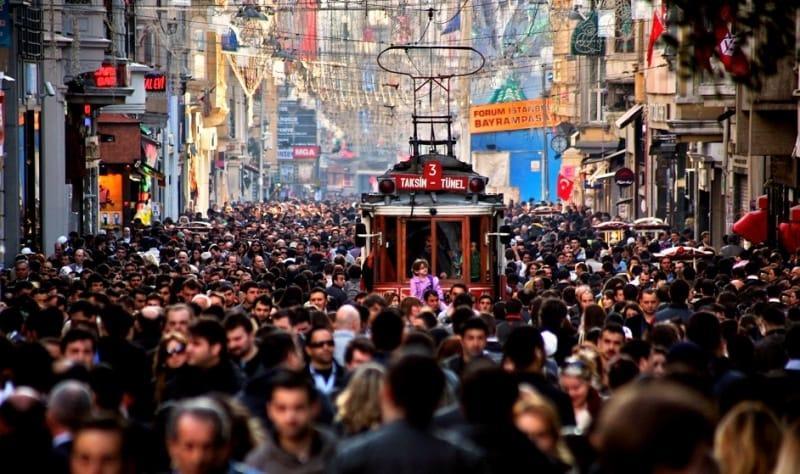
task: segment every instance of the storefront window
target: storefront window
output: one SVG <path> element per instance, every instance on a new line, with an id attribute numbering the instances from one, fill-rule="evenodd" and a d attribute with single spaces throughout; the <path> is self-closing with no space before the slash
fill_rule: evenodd
<path id="1" fill-rule="evenodd" d="M 482 217 L 475 216 L 470 218 L 470 282 L 479 282 L 482 280 L 484 253 L 483 236 L 481 230 L 481 223 Z"/>

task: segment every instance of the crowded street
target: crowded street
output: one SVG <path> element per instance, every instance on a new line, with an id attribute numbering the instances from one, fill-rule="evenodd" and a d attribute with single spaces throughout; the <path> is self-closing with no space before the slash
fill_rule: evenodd
<path id="1" fill-rule="evenodd" d="M 800 0 L 29 0 L 0 2 L 0 474 L 800 474 L 800 55 Z"/>
<path id="2" fill-rule="evenodd" d="M 354 245 L 358 212 L 351 202 L 310 203 L 290 200 L 260 204 L 235 204 L 211 215 L 204 225 L 170 221 L 91 236 L 64 235 L 48 253 L 24 249 L 2 281 L 4 309 L 0 315 L 0 453 L 4 472 L 200 473 L 529 472 L 797 472 L 800 359 L 800 256 L 732 243 L 697 261 L 666 257 L 668 249 L 703 246 L 688 233 L 662 232 L 652 239 L 628 237 L 613 247 L 596 236 L 589 224 L 598 217 L 570 207 L 542 220 L 525 204 L 507 208 L 505 217 L 513 235 L 505 253 L 504 297 L 469 293 L 469 282 L 457 282 L 444 289 L 438 277 L 424 278 L 426 288 L 409 287 L 402 294 L 370 292 L 365 267 L 373 258 Z M 414 262 L 415 279 L 427 273 L 427 261 Z"/>

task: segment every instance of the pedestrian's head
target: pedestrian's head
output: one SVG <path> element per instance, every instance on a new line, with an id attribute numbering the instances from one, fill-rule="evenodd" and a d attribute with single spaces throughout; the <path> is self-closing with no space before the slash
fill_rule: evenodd
<path id="1" fill-rule="evenodd" d="M 60 342 L 61 353 L 65 359 L 78 364 L 81 364 L 89 368 L 93 367 L 96 351 L 96 345 L 97 339 L 95 334 L 88 330 L 76 327 L 71 329 L 65 333 Z"/>
<path id="2" fill-rule="evenodd" d="M 165 319 L 164 332 L 179 332 L 187 335 L 189 326 L 194 318 L 194 312 L 190 305 L 182 304 L 177 304 L 167 307 L 165 314 Z"/>
<path id="3" fill-rule="evenodd" d="M 227 354 L 227 341 L 225 329 L 218 321 L 212 318 L 203 317 L 196 320 L 189 327 L 189 331 L 187 351 L 187 361 L 189 365 L 206 369 L 216 366 Z"/>
<path id="4" fill-rule="evenodd" d="M 336 401 L 338 417 L 348 434 L 356 434 L 377 427 L 381 421 L 380 393 L 385 375 L 385 369 L 380 365 L 373 363 L 365 363 L 356 369 L 346 387 Z"/>
<path id="5" fill-rule="evenodd" d="M 602 329 L 598 343 L 598 349 L 603 359 L 606 364 L 612 359 L 618 355 L 625 340 L 624 329 L 619 323 L 608 323 Z"/>
<path id="6" fill-rule="evenodd" d="M 224 320 L 223 325 L 225 329 L 227 338 L 227 349 L 229 354 L 234 358 L 238 360 L 246 357 L 252 353 L 255 347 L 255 328 L 253 323 L 250 318 L 240 313 L 233 313 Z"/>
<path id="7" fill-rule="evenodd" d="M 435 359 L 429 356 L 414 354 L 407 354 L 397 359 L 390 367 L 385 382 L 382 400 L 384 420 L 401 418 L 413 426 L 420 428 L 426 428 L 430 423 L 434 413 L 441 399 L 445 384 L 444 376 Z"/>
<path id="8" fill-rule="evenodd" d="M 476 358 L 482 356 L 487 344 L 487 340 L 489 335 L 489 329 L 487 323 L 479 317 L 472 317 L 459 326 L 459 335 L 461 339 L 464 357 L 468 359 Z"/>
<path id="9" fill-rule="evenodd" d="M 513 375 L 505 371 L 488 361 L 477 361 L 468 367 L 462 381 L 460 400 L 463 412 L 468 422 L 477 425 L 510 427 L 513 422 L 513 407 L 519 395 L 518 385 Z"/>
<path id="10" fill-rule="evenodd" d="M 228 463 L 230 450 L 231 432 L 231 422 L 230 418 L 223 408 L 215 401 L 207 397 L 201 397 L 182 401 L 173 408 L 167 426 L 167 445 L 172 464 L 176 472 L 187 473 L 201 473 L 224 472 L 224 468 Z"/>
<path id="11" fill-rule="evenodd" d="M 91 390 L 87 384 L 73 380 L 67 380 L 56 385 L 50 392 L 47 408 L 47 421 L 52 431 L 61 430 L 71 433 L 78 429 L 83 419 L 91 413 L 93 396 Z"/>
<path id="12" fill-rule="evenodd" d="M 125 425 L 117 418 L 109 416 L 94 416 L 84 421 L 73 435 L 73 442 L 70 457 L 70 473 L 75 474 L 125 474 L 134 472 L 134 467 L 128 447 Z"/>
<path id="13" fill-rule="evenodd" d="M 319 326 L 315 326 L 308 332 L 307 337 L 306 352 L 312 364 L 319 368 L 329 368 L 333 362 L 333 358 L 335 343 L 332 333 L 327 327 Z"/>
<path id="14" fill-rule="evenodd" d="M 520 326 L 513 329 L 509 335 L 503 347 L 503 366 L 506 370 L 518 372 L 541 372 L 545 359 L 544 342 L 538 329 L 531 326 Z"/>
<path id="15" fill-rule="evenodd" d="M 708 402 L 695 392 L 674 383 L 656 381 L 647 383 L 632 384 L 614 395 L 600 413 L 592 443 L 599 453 L 598 463 L 603 472 L 622 474 L 650 474 L 662 472 L 715 472 L 711 458 L 714 424 L 713 410 Z M 631 428 L 634 421 L 636 429 Z"/>
<path id="16" fill-rule="evenodd" d="M 424 277 L 428 275 L 430 266 L 426 259 L 418 259 L 413 262 L 412 266 L 412 270 L 413 274 L 420 277 Z"/>
<path id="17" fill-rule="evenodd" d="M 269 395 L 266 408 L 268 417 L 272 423 L 279 437 L 296 442 L 310 435 L 314 418 L 316 414 L 317 393 L 308 376 L 302 373 L 288 370 L 281 370 L 271 378 Z"/>
<path id="18" fill-rule="evenodd" d="M 397 312 L 391 309 L 387 309 L 379 313 L 375 318 L 372 324 L 371 331 L 371 338 L 377 351 L 388 353 L 399 347 L 402 341 L 404 326 L 403 320 Z"/>
<path id="19" fill-rule="evenodd" d="M 720 422 L 716 430 L 714 442 L 714 455 L 720 467 L 720 473 L 773 473 L 783 434 L 781 424 L 771 410 L 761 403 L 753 402 L 742 402 L 733 408 Z"/>

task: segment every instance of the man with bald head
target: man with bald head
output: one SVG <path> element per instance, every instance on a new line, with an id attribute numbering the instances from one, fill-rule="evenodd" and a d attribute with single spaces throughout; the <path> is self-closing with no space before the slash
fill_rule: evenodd
<path id="1" fill-rule="evenodd" d="M 346 348 L 350 341 L 356 337 L 361 329 L 360 313 L 353 305 L 342 305 L 337 311 L 335 316 L 333 338 L 335 343 L 334 350 L 334 358 L 340 365 L 344 366 L 345 352 Z"/>

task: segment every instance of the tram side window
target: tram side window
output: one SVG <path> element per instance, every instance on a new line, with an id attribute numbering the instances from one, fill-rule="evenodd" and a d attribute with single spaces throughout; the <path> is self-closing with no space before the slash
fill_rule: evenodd
<path id="1" fill-rule="evenodd" d="M 484 237 L 481 233 L 481 216 L 474 216 L 470 218 L 470 232 L 469 236 L 470 240 L 470 281 L 474 283 L 482 281 L 483 257 L 484 245 L 481 244 Z"/>
<path id="2" fill-rule="evenodd" d="M 429 221 L 408 221 L 406 224 L 406 233 L 405 237 L 407 254 L 406 255 L 405 270 L 408 277 L 414 277 L 411 269 L 414 261 L 421 258 L 427 260 L 429 264 L 432 264 L 432 258 L 431 249 L 432 245 L 431 226 Z"/>
<path id="3" fill-rule="evenodd" d="M 436 275 L 444 279 L 448 279 L 461 280 L 463 276 L 464 264 L 463 250 L 461 247 L 461 238 L 463 234 L 462 222 L 438 221 L 436 224 L 436 239 L 437 247 L 436 258 L 434 262 L 434 267 L 436 270 Z"/>

